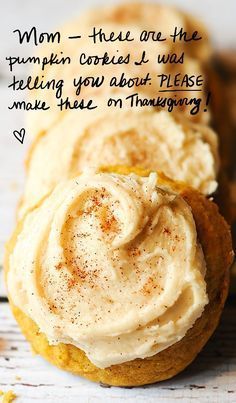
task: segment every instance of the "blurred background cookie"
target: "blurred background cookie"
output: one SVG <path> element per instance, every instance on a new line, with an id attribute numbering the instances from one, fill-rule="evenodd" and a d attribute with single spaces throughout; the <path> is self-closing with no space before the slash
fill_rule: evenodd
<path id="1" fill-rule="evenodd" d="M 19 216 L 23 215 L 27 210 L 37 204 L 39 200 L 52 190 L 55 185 L 61 180 L 75 176 L 80 172 L 91 167 L 96 168 L 106 165 L 118 165 L 137 166 L 150 169 L 160 170 L 173 179 L 180 180 L 197 189 L 208 196 L 216 191 L 219 168 L 218 143 L 216 134 L 207 126 L 193 123 L 179 115 L 171 114 L 162 110 L 158 112 L 154 108 L 138 109 L 124 109 L 115 111 L 107 108 L 92 111 L 80 111 L 76 114 L 68 112 L 51 130 L 36 138 L 29 152 L 27 160 L 27 173 L 26 184 L 19 211 Z"/>

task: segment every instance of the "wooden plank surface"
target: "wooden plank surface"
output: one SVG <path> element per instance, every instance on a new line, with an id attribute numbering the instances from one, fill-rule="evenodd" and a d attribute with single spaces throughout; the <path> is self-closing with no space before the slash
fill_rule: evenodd
<path id="1" fill-rule="evenodd" d="M 10 313 L 8 303 L 0 303 L 0 389 L 11 389 L 17 394 L 19 403 L 36 401 L 45 402 L 69 402 L 73 403 L 82 402 L 118 402 L 125 401 L 129 403 L 136 402 L 140 403 L 147 402 L 170 403 L 182 400 L 184 402 L 197 401 L 203 403 L 231 403 L 236 402 L 236 351 L 235 346 L 236 324 L 236 302 L 227 304 L 220 326 L 214 336 L 192 365 L 181 374 L 172 380 L 149 386 L 136 388 L 124 388 L 106 387 L 98 385 L 54 368 L 39 357 L 33 356 L 28 345 Z"/>

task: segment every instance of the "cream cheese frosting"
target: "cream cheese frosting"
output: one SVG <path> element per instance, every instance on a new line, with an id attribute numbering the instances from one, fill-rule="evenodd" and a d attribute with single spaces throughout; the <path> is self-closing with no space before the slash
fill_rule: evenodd
<path id="1" fill-rule="evenodd" d="M 76 115 L 69 113 L 51 130 L 37 140 L 28 161 L 28 172 L 24 196 L 20 210 L 20 216 L 33 206 L 43 197 L 52 190 L 59 181 L 76 175 L 88 167 L 98 168 L 102 165 L 116 165 L 139 166 L 144 168 L 162 171 L 172 179 L 183 181 L 205 194 L 212 194 L 218 185 L 216 181 L 219 163 L 217 137 L 213 131 L 208 127 L 183 120 L 179 117 L 164 111 L 157 111 L 153 109 L 140 110 L 132 109 L 113 111 L 105 108 L 101 111 L 94 110 L 91 116 L 91 111 L 81 111 Z"/>
<path id="2" fill-rule="evenodd" d="M 204 278 L 206 269 L 205 259 L 198 239 L 194 220 L 191 209 L 181 196 L 174 192 L 169 186 L 161 184 L 156 173 L 152 173 L 147 177 L 140 177 L 133 174 L 127 175 L 87 172 L 78 177 L 59 184 L 51 194 L 40 206 L 25 217 L 13 251 L 10 256 L 7 278 L 8 289 L 12 302 L 36 322 L 41 332 L 45 333 L 50 344 L 64 343 L 71 344 L 83 350 L 89 359 L 98 367 L 102 368 L 140 358 L 150 357 L 182 339 L 186 333 L 201 315 L 208 300 Z"/>

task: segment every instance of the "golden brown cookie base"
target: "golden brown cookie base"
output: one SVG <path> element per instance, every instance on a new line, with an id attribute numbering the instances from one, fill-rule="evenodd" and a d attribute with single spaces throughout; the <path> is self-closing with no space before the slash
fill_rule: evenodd
<path id="1" fill-rule="evenodd" d="M 60 368 L 94 381 L 117 386 L 137 386 L 164 380 L 172 377 L 184 369 L 197 355 L 214 331 L 218 323 L 228 291 L 228 270 L 232 260 L 232 249 L 230 232 L 227 224 L 218 212 L 217 206 L 196 191 L 180 183 L 173 182 L 161 175 L 161 181 L 165 184 L 169 184 L 174 190 L 179 192 L 191 207 L 195 220 L 199 239 L 204 251 L 207 267 L 206 279 L 209 302 L 202 315 L 182 340 L 152 357 L 144 359 L 138 359 L 104 369 L 100 369 L 93 365 L 83 352 L 72 345 L 61 344 L 54 346 L 49 346 L 46 336 L 40 332 L 36 324 L 18 308 L 11 303 L 12 310 L 24 334 L 32 346 L 35 352 L 41 355 L 50 362 Z M 132 171 L 143 176 L 148 172 L 140 169 L 133 169 L 121 167 L 105 169 L 105 170 L 127 174 Z M 22 224 L 19 223 L 16 230 L 7 246 L 6 261 L 14 246 L 16 238 Z"/>

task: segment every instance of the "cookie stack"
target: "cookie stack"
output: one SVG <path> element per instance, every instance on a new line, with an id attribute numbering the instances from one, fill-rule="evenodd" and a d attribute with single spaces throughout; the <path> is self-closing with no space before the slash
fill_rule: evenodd
<path id="1" fill-rule="evenodd" d="M 169 113 L 166 109 L 150 108 L 108 108 L 105 101 L 110 94 L 121 98 L 127 96 L 130 90 L 107 86 L 96 89 L 84 86 L 79 96 L 96 99 L 101 107 L 92 110 L 60 111 L 54 107 L 55 99 L 53 92 L 31 92 L 30 96 L 46 100 L 51 110 L 29 114 L 28 129 L 35 136 L 27 158 L 27 172 L 25 189 L 18 208 L 18 224 L 6 247 L 5 271 L 10 303 L 15 317 L 34 350 L 59 367 L 94 381 L 120 386 L 134 386 L 160 381 L 176 375 L 193 360 L 216 328 L 227 294 L 229 269 L 233 256 L 230 231 L 213 200 L 222 172 L 219 155 L 218 138 L 210 126 L 212 119 L 209 111 L 200 110 L 197 115 L 190 115 L 188 107 Z M 144 46 L 147 57 L 156 53 L 185 53 L 185 64 L 162 64 L 107 66 L 101 71 L 101 66 L 71 64 L 45 67 L 44 77 L 66 78 L 64 94 L 72 99 L 77 97 L 68 78 L 106 74 L 106 78 L 124 72 L 127 77 L 143 76 L 149 72 L 152 78 L 160 74 L 204 74 L 212 52 L 203 26 L 193 18 L 173 8 L 156 4 L 132 3 L 89 12 L 60 30 L 65 39 L 72 33 L 83 32 L 83 38 L 94 27 L 102 27 L 104 32 L 132 31 L 137 39 L 142 31 L 160 31 L 168 37 L 175 27 L 182 27 L 185 32 L 199 31 L 203 39 L 192 46 L 187 42 L 146 42 Z M 81 53 L 98 54 L 114 52 L 114 45 L 101 43 L 94 45 L 82 38 L 79 44 L 67 39 L 60 45 L 42 46 L 41 54 L 62 52 L 74 59 Z M 129 53 L 134 61 L 142 51 L 142 43 L 118 42 L 116 51 L 123 55 Z M 145 86 L 141 94 L 151 98 L 158 90 L 153 86 Z"/>

